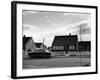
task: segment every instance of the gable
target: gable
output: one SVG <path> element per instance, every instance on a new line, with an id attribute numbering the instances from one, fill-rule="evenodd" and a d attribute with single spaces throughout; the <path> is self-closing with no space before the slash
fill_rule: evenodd
<path id="1" fill-rule="evenodd" d="M 34 42 L 32 38 L 30 38 L 30 39 L 27 43 L 25 47 L 26 47 L 26 49 L 34 50 L 36 47 Z"/>

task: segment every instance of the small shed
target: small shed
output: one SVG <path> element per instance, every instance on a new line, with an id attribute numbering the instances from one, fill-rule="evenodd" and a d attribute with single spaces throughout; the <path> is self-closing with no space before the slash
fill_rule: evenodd
<path id="1" fill-rule="evenodd" d="M 79 41 L 78 44 L 79 51 L 90 51 L 91 49 L 91 41 Z"/>

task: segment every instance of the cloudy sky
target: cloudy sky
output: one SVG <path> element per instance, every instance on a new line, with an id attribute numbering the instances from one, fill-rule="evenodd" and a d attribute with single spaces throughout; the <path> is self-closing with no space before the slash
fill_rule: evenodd
<path id="1" fill-rule="evenodd" d="M 80 34 L 82 34 L 83 34 L 82 36 L 82 40 L 88 41 L 86 40 L 91 40 L 91 14 L 87 13 L 79 13 L 63 12 L 53 12 L 49 11 L 51 12 L 41 11 L 37 11 L 23 10 L 23 18 L 22 16 L 23 20 L 23 35 L 30 36 L 33 38 L 34 42 L 43 42 L 43 37 L 45 41 L 44 42 L 45 45 L 50 46 L 51 46 L 52 43 L 55 35 L 69 35 L 70 32 L 72 35 L 76 35 L 77 34 L 79 38 Z M 80 27 L 81 29 L 81 33 L 80 32 Z M 79 39 L 80 41 L 80 38 Z"/>

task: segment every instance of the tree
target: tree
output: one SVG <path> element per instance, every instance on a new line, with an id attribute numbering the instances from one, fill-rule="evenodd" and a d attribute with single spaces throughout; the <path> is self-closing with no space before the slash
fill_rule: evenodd
<path id="1" fill-rule="evenodd" d="M 83 23 L 78 26 L 79 28 L 80 41 L 82 41 L 83 40 L 83 37 L 86 31 L 86 27 L 87 27 L 88 23 Z M 82 60 L 81 60 L 81 50 L 80 50 L 80 66 L 81 66 L 81 62 Z M 79 49 L 80 47 L 78 49 Z M 78 46 L 79 46 L 79 45 Z M 79 51 L 79 50 L 78 50 Z"/>
<path id="2" fill-rule="evenodd" d="M 87 30 L 87 27 L 88 23 L 83 23 L 78 26 L 79 28 L 80 41 L 84 40 L 83 39 L 83 35 L 84 36 Z"/>

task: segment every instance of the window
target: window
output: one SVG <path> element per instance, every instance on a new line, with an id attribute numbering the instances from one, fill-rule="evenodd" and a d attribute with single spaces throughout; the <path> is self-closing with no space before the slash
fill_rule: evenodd
<path id="1" fill-rule="evenodd" d="M 61 46 L 59 46 L 59 50 L 61 50 Z"/>
<path id="2" fill-rule="evenodd" d="M 61 49 L 64 50 L 64 46 L 62 46 Z"/>
<path id="3" fill-rule="evenodd" d="M 64 48 L 64 46 L 59 46 L 59 50 L 63 50 Z"/>
<path id="4" fill-rule="evenodd" d="M 59 50 L 59 46 L 56 46 L 56 50 Z"/>
<path id="5" fill-rule="evenodd" d="M 55 46 L 53 46 L 53 50 L 55 50 Z"/>
<path id="6" fill-rule="evenodd" d="M 64 50 L 64 46 L 53 46 L 53 50 Z"/>
<path id="7" fill-rule="evenodd" d="M 58 50 L 58 46 L 53 46 L 53 50 Z"/>
<path id="8" fill-rule="evenodd" d="M 69 50 L 75 50 L 75 46 L 73 45 L 69 45 Z"/>

